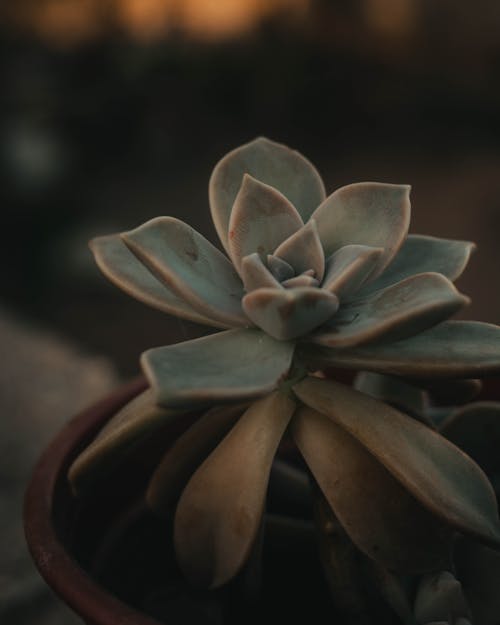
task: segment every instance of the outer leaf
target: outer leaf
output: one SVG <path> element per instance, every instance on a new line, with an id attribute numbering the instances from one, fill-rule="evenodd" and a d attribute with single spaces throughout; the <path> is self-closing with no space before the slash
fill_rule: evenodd
<path id="1" fill-rule="evenodd" d="M 242 326 L 249 324 L 241 309 L 241 298 L 243 294 L 243 286 L 229 260 L 198 232 L 180 220 L 170 217 L 158 217 L 129 232 L 122 235 L 123 240 L 138 258 L 160 279 L 201 314 L 209 316 L 228 326 Z"/>
<path id="2" fill-rule="evenodd" d="M 274 255 L 284 260 L 294 268 L 296 275 L 311 269 L 314 271 L 313 277 L 321 282 L 323 278 L 325 267 L 325 259 L 322 246 L 319 238 L 315 221 L 312 218 L 306 225 L 283 241 L 274 252 Z"/>
<path id="3" fill-rule="evenodd" d="M 421 235 L 409 235 L 399 251 L 382 275 L 376 280 L 367 283 L 362 290 L 364 295 L 398 282 L 410 276 L 418 273 L 433 272 L 441 273 L 454 282 L 461 274 L 468 263 L 471 253 L 476 247 L 474 243 L 463 241 L 444 239 Z"/>
<path id="4" fill-rule="evenodd" d="M 150 306 L 176 316 L 200 323 L 217 327 L 228 327 L 223 324 L 197 312 L 192 306 L 178 296 L 168 287 L 157 279 L 147 268 L 129 249 L 118 234 L 94 238 L 90 243 L 90 247 L 93 253 L 97 264 L 107 278 L 128 294 Z"/>
<path id="5" fill-rule="evenodd" d="M 461 584 L 452 574 L 447 571 L 437 573 L 433 573 L 425 576 L 421 579 L 417 590 L 414 609 L 415 617 L 418 623 L 429 623 L 434 622 L 457 623 L 460 617 L 465 618 L 470 616 L 470 612 L 464 596 Z"/>
<path id="6" fill-rule="evenodd" d="M 256 329 L 243 329 L 224 332 L 174 345 L 148 350 L 141 356 L 141 364 L 155 393 L 157 403 L 166 407 L 193 406 L 216 402 L 244 401 L 259 397 L 274 390 L 278 384 L 288 373 L 293 355 L 294 345 L 287 342 L 277 341 Z"/>
<path id="7" fill-rule="evenodd" d="M 167 516 L 173 513 L 177 501 L 184 487 L 192 475 L 199 466 L 228 432 L 248 406 L 239 404 L 237 405 L 218 406 L 209 410 L 178 438 L 167 452 L 151 478 L 146 495 L 147 502 L 156 512 Z"/>
<path id="8" fill-rule="evenodd" d="M 338 307 L 338 299 L 333 295 L 320 289 L 311 287 L 298 287 L 289 289 L 279 289 L 263 288 L 250 292 L 243 300 L 243 307 L 248 317 L 268 334 L 279 340 L 290 340 L 303 335 L 322 324 L 334 314 Z"/>
<path id="9" fill-rule="evenodd" d="M 285 195 L 296 208 L 305 221 L 325 197 L 324 185 L 318 172 L 310 162 L 299 153 L 281 144 L 260 137 L 228 153 L 215 167 L 209 183 L 209 197 L 212 216 L 219 237 L 225 248 L 228 249 L 228 235 L 230 214 L 245 173 L 249 174 L 258 180 L 273 187 Z"/>
<path id="10" fill-rule="evenodd" d="M 377 248 L 361 245 L 346 245 L 338 250 L 327 260 L 326 271 L 323 282 L 323 288 L 335 294 L 341 299 L 348 297 L 357 291 L 378 265 L 384 252 L 383 248 Z"/>
<path id="11" fill-rule="evenodd" d="M 315 410 L 327 416 L 357 439 L 369 451 L 429 510 L 461 532 L 471 534 L 488 543 L 500 546 L 500 525 L 495 495 L 489 482 L 481 470 L 468 456 L 436 432 L 385 404 L 341 384 L 316 378 L 306 378 L 292 388 L 301 401 Z"/>
<path id="12" fill-rule="evenodd" d="M 410 218 L 409 186 L 367 182 L 345 186 L 332 193 L 316 210 L 312 216 L 317 222 L 318 231 L 326 257 L 348 244 L 357 244 L 383 248 L 384 252 L 373 275 L 373 279 L 382 272 L 400 248 L 407 234 Z"/>
<path id="13" fill-rule="evenodd" d="M 489 476 L 500 471 L 500 402 L 475 402 L 454 412 L 445 421 L 441 427 L 441 433 L 476 461 Z"/>
<path id="14" fill-rule="evenodd" d="M 240 271 L 242 258 L 255 252 L 259 253 L 262 260 L 266 259 L 267 255 L 272 253 L 281 241 L 299 230 L 303 225 L 302 219 L 295 208 L 284 195 L 275 189 L 245 174 L 242 184 L 234 203 L 229 223 L 229 239 L 228 244 L 229 254 L 236 268 Z"/>
<path id="15" fill-rule="evenodd" d="M 375 459 L 357 440 L 328 418 L 309 408 L 301 407 L 294 416 L 292 424 L 294 438 L 302 454 L 339 521 L 355 544 L 365 553 L 390 569 L 407 572 L 422 572 L 449 564 L 450 531 L 432 514 L 419 504 L 382 464 Z"/>
<path id="16" fill-rule="evenodd" d="M 442 323 L 413 337 L 393 343 L 362 346 L 349 349 L 322 349 L 312 347 L 303 351 L 302 357 L 312 368 L 339 367 L 376 371 L 404 377 L 427 378 L 460 378 L 493 376 L 500 374 L 500 327 L 490 324 L 468 321 L 452 321 Z"/>
<path id="17" fill-rule="evenodd" d="M 97 437 L 77 458 L 70 467 L 68 474 L 72 488 L 75 493 L 81 493 L 108 472 L 142 441 L 156 432 L 167 422 L 180 416 L 181 412 L 162 408 L 155 404 L 152 390 L 148 389 L 136 397 L 117 413 Z"/>
<path id="18" fill-rule="evenodd" d="M 229 433 L 193 476 L 180 499 L 175 520 L 175 543 L 178 560 L 183 572 L 191 582 L 201 586 L 217 587 L 229 581 L 242 567 L 248 556 L 260 525 L 271 464 L 278 445 L 295 408 L 294 402 L 287 395 L 277 392 L 252 405 Z"/>
<path id="19" fill-rule="evenodd" d="M 266 287 L 273 288 L 280 288 L 280 284 L 274 277 L 264 264 L 259 254 L 256 253 L 243 257 L 240 271 L 244 286 L 246 291 L 249 292 L 258 288 Z"/>
<path id="20" fill-rule="evenodd" d="M 378 340 L 393 341 L 412 336 L 448 318 L 469 302 L 468 298 L 460 294 L 449 280 L 440 274 L 427 273 L 409 277 L 403 281 L 376 293 L 361 301 L 357 301 L 342 307 L 337 315 L 313 337 L 312 341 L 330 347 L 350 347 Z"/>

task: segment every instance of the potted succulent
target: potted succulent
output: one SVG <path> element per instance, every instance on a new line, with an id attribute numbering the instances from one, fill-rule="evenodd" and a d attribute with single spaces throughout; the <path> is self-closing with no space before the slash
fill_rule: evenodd
<path id="1" fill-rule="evenodd" d="M 455 408 L 480 392 L 480 378 L 500 374 L 500 327 L 485 323 L 448 320 L 469 301 L 452 285 L 467 264 L 473 243 L 407 234 L 410 220 L 409 186 L 364 182 L 343 187 L 327 197 L 319 172 L 301 154 L 263 137 L 231 151 L 215 167 L 208 186 L 212 217 L 226 256 L 188 225 L 172 217 L 158 217 L 129 232 L 97 238 L 91 244 L 98 266 L 113 283 L 148 305 L 220 330 L 202 338 L 148 350 L 140 360 L 146 378 L 73 421 L 41 459 L 26 498 L 27 539 L 43 575 L 89 623 L 241 622 L 275 595 L 294 606 L 287 619 L 315 615 L 313 605 L 325 606 L 344 623 L 499 624 L 500 526 L 495 488 L 500 486 L 499 434 L 500 403 L 478 402 Z M 326 583 L 317 580 L 320 561 Z"/>

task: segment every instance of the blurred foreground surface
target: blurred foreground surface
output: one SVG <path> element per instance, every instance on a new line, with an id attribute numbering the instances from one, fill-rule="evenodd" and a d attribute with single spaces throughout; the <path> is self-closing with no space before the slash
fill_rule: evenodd
<path id="1" fill-rule="evenodd" d="M 28 328 L 0 312 L 0 341 L 7 364 L 0 368 L 0 498 L 0 534 L 3 538 L 0 562 L 0 622 L 11 625 L 75 625 L 80 622 L 49 590 L 36 571 L 27 550 L 22 527 L 22 506 L 24 493 L 33 465 L 43 449 L 61 426 L 72 416 L 111 390 L 116 384 L 116 375 L 113 368 L 105 359 L 86 356 L 55 335 Z"/>

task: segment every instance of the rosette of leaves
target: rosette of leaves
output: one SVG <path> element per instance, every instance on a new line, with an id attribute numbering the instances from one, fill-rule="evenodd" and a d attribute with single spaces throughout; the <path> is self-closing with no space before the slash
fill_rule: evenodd
<path id="1" fill-rule="evenodd" d="M 129 232 L 95 239 L 91 245 L 100 269 L 119 287 L 144 302 L 166 312 L 223 330 L 210 336 L 144 352 L 141 364 L 151 387 L 116 416 L 72 465 L 69 475 L 75 492 L 82 491 L 147 437 L 151 437 L 167 421 L 193 410 L 202 416 L 172 444 L 152 477 L 146 498 L 154 508 L 175 516 L 174 542 L 180 567 L 193 584 L 214 588 L 231 580 L 246 563 L 260 528 L 271 464 L 282 438 L 292 438 L 336 518 L 359 550 L 388 570 L 415 574 L 447 569 L 451 545 L 457 533 L 493 547 L 500 545 L 500 529 L 495 493 L 480 466 L 434 428 L 365 393 L 312 373 L 330 366 L 386 373 L 415 380 L 481 377 L 500 372 L 500 328 L 490 324 L 447 320 L 469 301 L 452 284 L 467 264 L 472 243 L 408 234 L 410 215 L 409 186 L 363 182 L 342 187 L 327 197 L 319 173 L 302 154 L 261 137 L 227 154 L 216 166 L 210 180 L 209 197 L 213 221 L 227 256 L 184 222 L 161 216 Z"/>

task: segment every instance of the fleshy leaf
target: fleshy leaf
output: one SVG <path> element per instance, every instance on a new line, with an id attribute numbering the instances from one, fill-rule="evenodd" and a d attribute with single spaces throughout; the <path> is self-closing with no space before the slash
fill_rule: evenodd
<path id="1" fill-rule="evenodd" d="M 381 276 L 373 282 L 369 280 L 362 290 L 364 295 L 396 283 L 410 276 L 418 273 L 431 272 L 441 273 L 452 281 L 456 280 L 464 270 L 469 260 L 471 253 L 475 248 L 475 244 L 471 242 L 438 238 L 424 235 L 409 235 L 397 254 Z"/>
<path id="2" fill-rule="evenodd" d="M 312 218 L 307 224 L 286 239 L 278 246 L 273 255 L 278 257 L 284 260 L 294 268 L 296 274 L 299 274 L 310 269 L 314 270 L 314 277 L 321 281 L 323 278 L 325 267 L 325 259 L 321 242 L 319 238 L 315 221 Z"/>
<path id="3" fill-rule="evenodd" d="M 132 450 L 142 441 L 156 432 L 167 422 L 180 416 L 182 412 L 159 407 L 155 404 L 153 390 L 148 389 L 132 400 L 114 416 L 93 442 L 78 456 L 69 469 L 68 475 L 73 491 L 78 494 L 84 491 L 110 471 Z"/>
<path id="4" fill-rule="evenodd" d="M 274 188 L 263 183 L 245 174 L 241 187 L 235 200 L 229 223 L 229 239 L 228 244 L 229 254 L 238 272 L 244 257 L 257 251 L 264 261 L 283 240 L 299 230 L 303 225 L 302 219 L 295 208 L 284 195 Z"/>
<path id="5" fill-rule="evenodd" d="M 374 398 L 388 403 L 401 410 L 421 419 L 426 405 L 426 400 L 424 392 L 420 389 L 401 380 L 392 376 L 388 376 L 370 372 L 360 372 L 355 379 L 353 387 L 357 390 Z"/>
<path id="6" fill-rule="evenodd" d="M 293 390 L 302 402 L 329 418 L 352 435 L 400 481 L 418 501 L 436 515 L 461 532 L 472 535 L 490 544 L 500 546 L 500 525 L 495 495 L 490 483 L 480 468 L 466 455 L 438 433 L 386 404 L 367 396 L 339 383 L 308 377 L 294 386 Z"/>
<path id="7" fill-rule="evenodd" d="M 212 216 L 219 237 L 225 248 L 228 249 L 228 234 L 230 217 L 234 202 L 240 188 L 244 174 L 248 174 L 260 181 L 273 187 L 285 195 L 296 208 L 305 222 L 314 210 L 325 199 L 325 189 L 320 176 L 314 166 L 298 152 L 263 137 L 260 137 L 230 152 L 219 161 L 212 174 L 209 185 L 209 197 Z"/>
<path id="8" fill-rule="evenodd" d="M 278 282 L 282 282 L 293 277 L 295 274 L 294 269 L 287 263 L 283 260 L 277 257 L 272 255 L 268 255 L 267 262 L 269 269 Z"/>
<path id="9" fill-rule="evenodd" d="M 299 287 L 290 289 L 278 289 L 264 288 L 253 291 L 243 298 L 243 307 L 248 317 L 268 334 L 279 340 L 290 340 L 306 334 L 323 323 L 335 313 L 338 307 L 338 300 L 334 295 L 317 288 L 307 287 Z"/>
<path id="10" fill-rule="evenodd" d="M 203 324 L 218 327 L 227 327 L 227 324 L 221 323 L 199 313 L 189 304 L 178 296 L 168 287 L 156 278 L 142 262 L 131 252 L 119 234 L 94 238 L 90 243 L 90 247 L 94 255 L 97 265 L 107 278 L 126 293 L 148 305 L 173 315 Z"/>
<path id="11" fill-rule="evenodd" d="M 241 268 L 240 272 L 246 292 L 249 292 L 258 288 L 268 287 L 271 288 L 280 288 L 280 284 L 264 264 L 259 254 L 256 252 L 242 258 Z"/>
<path id="12" fill-rule="evenodd" d="M 215 319 L 228 326 L 246 326 L 248 322 L 241 309 L 241 298 L 243 294 L 243 286 L 230 261 L 205 238 L 184 222 L 171 217 L 158 217 L 121 236 L 132 251 L 154 274 L 194 308 L 202 314 Z"/>
<path id="13" fill-rule="evenodd" d="M 377 248 L 361 245 L 346 245 L 335 252 L 328 260 L 326 264 L 326 270 L 322 287 L 323 288 L 337 295 L 341 300 L 355 293 L 370 275 L 378 264 L 384 251 L 382 248 Z"/>
<path id="14" fill-rule="evenodd" d="M 292 432 L 299 449 L 338 519 L 354 543 L 369 556 L 392 570 L 414 573 L 445 566 L 449 563 L 449 553 L 451 533 L 437 518 L 416 501 L 391 473 L 354 438 L 330 419 L 307 407 L 301 407 L 292 419 Z"/>
<path id="15" fill-rule="evenodd" d="M 451 441 L 477 462 L 488 475 L 492 475 L 500 471 L 500 402 L 488 402 L 476 402 L 457 410 L 448 417 L 440 428 L 442 435 Z"/>
<path id="16" fill-rule="evenodd" d="M 327 198 L 313 213 L 312 218 L 316 220 L 318 231 L 326 257 L 348 244 L 357 244 L 383 248 L 384 251 L 372 276 L 374 278 L 381 273 L 398 251 L 407 235 L 410 218 L 409 186 L 366 182 L 353 184 L 340 188 Z"/>
<path id="17" fill-rule="evenodd" d="M 317 343 L 330 347 L 350 347 L 383 339 L 387 341 L 397 341 L 416 334 L 448 318 L 469 302 L 468 298 L 460 294 L 449 280 L 440 274 L 427 273 L 415 275 L 383 290 L 376 292 L 365 299 L 343 306 L 338 313 L 312 340 Z"/>
<path id="18" fill-rule="evenodd" d="M 319 287 L 319 281 L 311 276 L 304 273 L 284 281 L 281 285 L 286 288 L 305 287 Z"/>
<path id="19" fill-rule="evenodd" d="M 149 350 L 142 354 L 141 363 L 145 373 L 155 393 L 157 403 L 167 407 L 204 405 L 213 402 L 244 401 L 259 397 L 275 389 L 278 384 L 288 373 L 293 355 L 294 347 L 292 343 L 277 341 L 256 329 L 241 329 L 227 331 L 181 343 Z"/>
<path id="20" fill-rule="evenodd" d="M 369 345 L 348 349 L 319 349 L 316 345 L 303 350 L 302 358 L 312 368 L 339 367 L 375 371 L 405 377 L 467 378 L 491 376 L 500 374 L 500 327 L 487 323 L 468 321 L 447 321 L 413 337 L 393 343 Z"/>
<path id="21" fill-rule="evenodd" d="M 211 409 L 200 418 L 174 442 L 172 446 L 166 453 L 151 478 L 146 495 L 146 500 L 151 508 L 156 512 L 166 516 L 173 513 L 177 501 L 184 487 L 190 478 L 205 459 L 228 432 L 248 406 L 243 404 L 234 405 L 218 406 Z"/>
<path id="22" fill-rule="evenodd" d="M 421 579 L 416 593 L 414 609 L 415 617 L 418 623 L 431 624 L 435 622 L 456 623 L 460 617 L 465 618 L 471 615 L 460 583 L 449 571 L 443 571 L 439 573 L 430 573 Z"/>
<path id="23" fill-rule="evenodd" d="M 295 408 L 294 402 L 286 395 L 277 392 L 258 401 L 250 407 L 192 477 L 181 497 L 176 511 L 174 538 L 178 561 L 186 577 L 193 583 L 199 586 L 218 587 L 229 581 L 243 566 L 250 552 L 260 526 L 271 465 L 278 445 Z"/>

